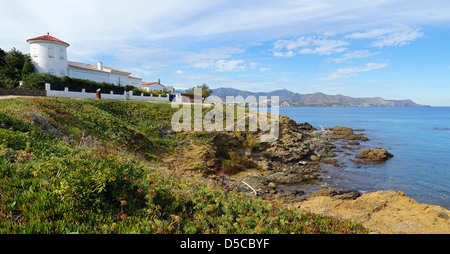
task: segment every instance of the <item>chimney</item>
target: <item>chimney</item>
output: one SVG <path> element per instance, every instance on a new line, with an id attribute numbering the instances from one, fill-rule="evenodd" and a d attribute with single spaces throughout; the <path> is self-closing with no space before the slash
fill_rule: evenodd
<path id="1" fill-rule="evenodd" d="M 160 80 L 159 77 L 157 83 L 160 84 Z"/>
<path id="2" fill-rule="evenodd" d="M 97 65 L 97 69 L 100 70 L 102 70 L 103 64 L 101 61 L 98 61 Z"/>

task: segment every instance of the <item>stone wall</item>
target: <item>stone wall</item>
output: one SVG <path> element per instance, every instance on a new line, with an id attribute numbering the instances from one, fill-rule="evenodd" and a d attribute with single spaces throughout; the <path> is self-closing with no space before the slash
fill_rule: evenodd
<path id="1" fill-rule="evenodd" d="M 31 96 L 46 96 L 46 91 L 44 90 L 26 89 L 5 88 L 0 88 L 0 95 L 12 95 Z"/>

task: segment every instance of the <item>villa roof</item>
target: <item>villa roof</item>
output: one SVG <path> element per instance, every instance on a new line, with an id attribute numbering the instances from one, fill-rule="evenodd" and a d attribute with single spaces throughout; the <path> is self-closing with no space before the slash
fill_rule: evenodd
<path id="1" fill-rule="evenodd" d="M 163 87 L 167 87 L 163 85 L 158 82 L 142 82 L 142 86 L 147 86 L 155 84 L 161 85 Z"/>
<path id="2" fill-rule="evenodd" d="M 46 34 L 48 35 L 45 35 L 29 39 L 26 41 L 29 43 L 33 41 L 39 41 L 37 40 L 44 41 L 50 41 L 57 42 L 67 45 L 65 46 L 70 46 L 70 44 L 59 39 L 55 37 L 49 35 L 49 33 Z"/>
<path id="3" fill-rule="evenodd" d="M 69 61 L 68 62 L 69 67 L 74 68 L 90 70 L 101 72 L 105 72 L 109 73 L 113 72 L 117 72 L 129 75 L 132 73 L 126 71 L 117 69 L 112 67 L 104 66 L 102 66 L 102 70 L 98 69 L 98 66 L 94 64 L 88 64 L 75 62 Z"/>

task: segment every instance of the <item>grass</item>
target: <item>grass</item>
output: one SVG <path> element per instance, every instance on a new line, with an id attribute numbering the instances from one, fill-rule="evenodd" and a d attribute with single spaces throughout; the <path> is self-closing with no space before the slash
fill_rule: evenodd
<path id="1" fill-rule="evenodd" d="M 72 232 L 95 234 L 120 234 L 143 233 L 184 234 L 212 233 L 221 234 L 266 233 L 270 234 L 285 233 L 367 233 L 364 229 L 353 223 L 286 209 L 276 203 L 272 203 L 240 193 L 230 192 L 199 178 L 180 177 L 176 173 L 151 167 L 149 163 L 166 154 L 174 153 L 178 141 L 189 139 L 190 135 L 170 133 L 170 119 L 176 110 L 166 103 L 77 99 L 39 98 L 17 98 L 0 102 L 0 234 L 66 234 Z M 251 136 L 239 136 L 250 147 L 255 145 Z M 237 167 L 235 157 L 222 158 L 233 167 Z M 200 135 L 192 135 L 195 142 L 210 142 Z"/>

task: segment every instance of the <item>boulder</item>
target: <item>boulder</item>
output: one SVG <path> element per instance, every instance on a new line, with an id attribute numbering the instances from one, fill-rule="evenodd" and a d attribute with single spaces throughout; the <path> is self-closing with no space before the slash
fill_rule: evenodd
<path id="1" fill-rule="evenodd" d="M 316 195 L 303 202 L 291 205 L 305 212 L 347 220 L 355 221 L 372 231 L 384 234 L 450 234 L 450 211 L 442 207 L 433 205 L 421 204 L 410 198 L 405 196 L 404 192 L 393 190 L 364 193 L 355 199 L 336 199 L 336 195 Z"/>
<path id="2" fill-rule="evenodd" d="M 362 134 L 361 133 L 357 134 L 353 132 L 356 131 L 362 131 L 364 130 L 354 129 L 349 128 L 347 127 L 337 126 L 335 127 L 327 129 L 332 131 L 332 132 L 330 136 L 331 138 L 336 139 L 353 140 L 368 141 L 369 139 Z"/>
<path id="3" fill-rule="evenodd" d="M 333 197 L 334 199 L 347 200 L 345 199 L 353 200 L 359 197 L 361 194 L 359 191 L 355 190 L 342 190 L 331 188 L 323 188 L 319 190 L 314 192 L 309 193 L 303 196 L 299 199 L 299 201 L 303 201 L 311 199 L 315 197 L 322 196 Z"/>
<path id="4" fill-rule="evenodd" d="M 380 148 L 370 149 L 366 148 L 366 149 L 361 150 L 355 157 L 360 159 L 373 161 L 376 162 L 382 162 L 387 160 L 392 157 L 393 157 L 393 154 L 389 153 L 386 149 Z"/>

